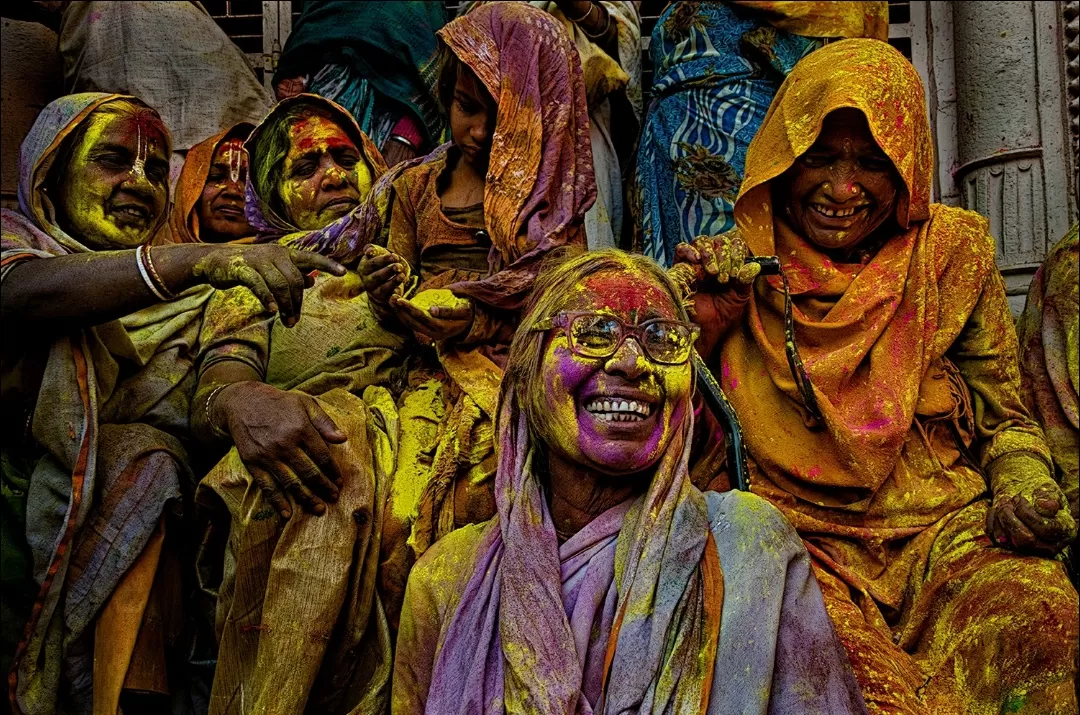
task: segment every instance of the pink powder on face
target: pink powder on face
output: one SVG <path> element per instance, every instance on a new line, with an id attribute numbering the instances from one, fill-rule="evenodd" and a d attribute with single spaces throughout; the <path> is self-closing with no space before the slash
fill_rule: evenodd
<path id="1" fill-rule="evenodd" d="M 607 309 L 620 316 L 632 316 L 650 309 L 669 319 L 677 319 L 677 314 L 672 299 L 662 288 L 643 276 L 638 281 L 636 275 L 628 271 L 604 271 L 590 276 L 582 283 L 595 297 L 595 310 Z"/>

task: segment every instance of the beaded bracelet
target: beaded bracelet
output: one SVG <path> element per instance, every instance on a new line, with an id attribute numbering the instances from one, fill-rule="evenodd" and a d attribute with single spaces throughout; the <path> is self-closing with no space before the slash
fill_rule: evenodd
<path id="1" fill-rule="evenodd" d="M 152 279 L 146 266 L 145 255 L 145 246 L 141 245 L 136 248 L 136 261 L 138 270 L 144 283 L 154 296 L 163 302 L 169 300 L 159 289 Z"/>

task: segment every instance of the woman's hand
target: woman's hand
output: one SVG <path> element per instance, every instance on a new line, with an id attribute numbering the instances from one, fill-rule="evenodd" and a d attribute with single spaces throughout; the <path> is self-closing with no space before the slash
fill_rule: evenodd
<path id="1" fill-rule="evenodd" d="M 697 344 L 698 353 L 707 358 L 723 336 L 740 317 L 751 292 L 753 283 L 762 269 L 758 263 L 745 263 L 750 251 L 736 229 L 715 237 L 699 237 L 691 244 L 679 244 L 676 248 L 676 265 L 684 264 L 693 272 L 696 291 L 693 295 L 691 309 L 692 318 L 702 328 Z"/>
<path id="2" fill-rule="evenodd" d="M 363 288 L 374 302 L 386 305 L 394 293 L 408 278 L 409 270 L 406 261 L 396 254 L 376 245 L 370 245 L 366 247 L 357 269 Z"/>
<path id="3" fill-rule="evenodd" d="M 193 262 L 186 285 L 205 284 L 221 289 L 243 286 L 248 287 L 270 312 L 280 312 L 282 323 L 288 327 L 295 325 L 301 314 L 304 289 L 313 285 L 313 279 L 304 275 L 314 270 L 325 271 L 336 276 L 344 275 L 346 269 L 336 261 L 315 253 L 286 248 L 278 244 L 261 244 L 250 246 L 213 246 Z M 155 249 L 155 260 L 159 254 L 166 258 L 171 255 L 166 247 Z"/>
<path id="4" fill-rule="evenodd" d="M 712 237 L 700 236 L 690 244 L 682 243 L 676 247 L 675 262 L 688 264 L 695 269 L 699 291 L 714 292 L 718 290 L 734 289 L 748 294 L 762 267 L 758 264 L 745 262 L 751 253 L 736 228 L 721 235 Z"/>
<path id="5" fill-rule="evenodd" d="M 989 468 L 993 492 L 993 501 L 987 515 L 987 533 L 996 545 L 1011 548 L 1018 551 L 1046 555 L 1052 555 L 1062 550 L 1077 536 L 1077 524 L 1066 497 L 1052 477 L 1048 468 L 1039 458 L 1023 453 L 1005 454 L 993 462 Z"/>
<path id="6" fill-rule="evenodd" d="M 312 397 L 296 392 L 287 392 L 257 381 L 234 382 L 221 389 L 212 402 L 210 420 L 228 432 L 241 458 L 254 480 L 283 518 L 289 518 L 292 509 L 280 490 L 287 491 L 307 512 L 320 515 L 326 512 L 326 503 L 336 503 L 340 492 L 341 480 L 328 445 L 344 443 L 347 438 Z"/>
<path id="7" fill-rule="evenodd" d="M 415 305 L 401 296 L 395 294 L 390 297 L 390 305 L 400 322 L 417 334 L 419 339 L 425 339 L 438 342 L 459 336 L 467 331 L 472 324 L 474 312 L 471 302 L 465 301 L 463 305 L 455 307 L 433 306 L 428 310 Z"/>

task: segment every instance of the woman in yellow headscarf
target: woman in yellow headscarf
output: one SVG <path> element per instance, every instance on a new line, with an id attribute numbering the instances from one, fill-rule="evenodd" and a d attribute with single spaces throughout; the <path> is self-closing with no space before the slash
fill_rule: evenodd
<path id="1" fill-rule="evenodd" d="M 751 489 L 779 507 L 796 527 L 815 561 L 825 600 L 873 712 L 934 713 L 1076 713 L 1077 597 L 1061 563 L 1049 559 L 1075 536 L 1077 526 L 1055 481 L 1043 432 L 1020 400 L 1017 341 L 986 220 L 973 212 L 929 202 L 934 158 L 922 84 L 913 66 L 886 43 L 862 39 L 837 42 L 807 56 L 786 79 L 747 154 L 746 177 L 734 212 L 741 237 L 702 240 L 679 251 L 692 262 L 717 249 L 725 266 L 745 246 L 758 255 L 778 253 L 785 274 L 744 289 L 742 319 L 713 344 L 715 369 L 744 426 L 750 461 Z M 738 291 L 718 289 L 695 297 L 699 319 L 712 308 L 723 314 Z"/>

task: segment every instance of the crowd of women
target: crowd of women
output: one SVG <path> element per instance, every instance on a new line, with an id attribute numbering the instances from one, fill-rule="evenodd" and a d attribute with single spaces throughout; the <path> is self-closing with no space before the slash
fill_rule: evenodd
<path id="1" fill-rule="evenodd" d="M 664 5 L 650 42 L 655 72 L 647 109 L 641 103 L 637 2 L 466 2 L 448 23 L 439 2 L 306 4 L 274 77 L 279 101 L 257 125 L 224 126 L 187 150 L 180 175 L 170 182 L 171 134 L 157 111 L 136 96 L 89 92 L 64 96 L 45 107 L 21 147 L 19 209 L 2 211 L 4 664 L 16 713 L 409 713 L 1077 713 L 1078 598 L 1063 554 L 1077 534 L 1078 372 L 1077 228 L 1063 239 L 1036 277 L 1017 339 L 987 222 L 975 213 L 930 202 L 934 160 L 923 86 L 911 63 L 886 43 L 886 2 L 675 2 Z M 736 490 L 728 431 L 696 391 L 699 369 L 714 374 L 742 423 L 750 490 Z M 778 256 L 782 273 L 764 276 L 752 256 Z"/>

